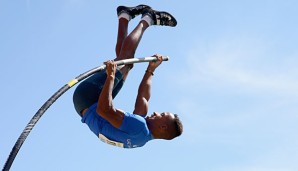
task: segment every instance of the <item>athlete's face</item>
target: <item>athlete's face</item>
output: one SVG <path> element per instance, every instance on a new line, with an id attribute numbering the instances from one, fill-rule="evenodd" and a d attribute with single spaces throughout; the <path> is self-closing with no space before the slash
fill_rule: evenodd
<path id="1" fill-rule="evenodd" d="M 146 119 L 150 121 L 158 122 L 163 123 L 167 123 L 173 120 L 175 119 L 173 118 L 175 118 L 173 114 L 169 112 L 157 113 L 159 112 L 154 112 L 151 116 L 147 116 Z"/>

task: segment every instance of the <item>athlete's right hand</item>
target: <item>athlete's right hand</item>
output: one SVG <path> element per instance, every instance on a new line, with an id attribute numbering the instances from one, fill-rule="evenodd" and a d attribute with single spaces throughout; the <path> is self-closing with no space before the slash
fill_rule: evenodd
<path id="1" fill-rule="evenodd" d="M 154 72 L 157 67 L 161 64 L 163 60 L 162 59 L 162 55 L 158 54 L 156 54 L 152 56 L 157 58 L 157 60 L 155 61 L 149 62 L 147 69 L 153 72 Z"/>
<path id="2" fill-rule="evenodd" d="M 114 61 L 110 60 L 104 63 L 106 66 L 106 72 L 108 76 L 113 76 L 114 78 L 116 71 L 117 65 Z"/>

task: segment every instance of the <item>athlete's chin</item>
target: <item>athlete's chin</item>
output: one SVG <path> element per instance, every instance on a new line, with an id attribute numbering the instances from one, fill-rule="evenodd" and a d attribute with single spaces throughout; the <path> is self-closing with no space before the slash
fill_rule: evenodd
<path id="1" fill-rule="evenodd" d="M 154 117 L 148 116 L 144 118 L 147 120 L 154 120 Z"/>

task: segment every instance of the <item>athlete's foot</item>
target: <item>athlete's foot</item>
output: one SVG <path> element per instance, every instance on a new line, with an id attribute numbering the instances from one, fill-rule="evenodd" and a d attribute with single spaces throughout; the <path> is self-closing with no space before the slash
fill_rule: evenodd
<path id="1" fill-rule="evenodd" d="M 140 4 L 142 5 L 135 6 L 137 7 L 133 7 L 119 6 L 117 9 L 117 13 L 119 17 L 121 15 L 119 14 L 125 13 L 129 15 L 130 17 L 131 15 L 131 19 L 135 18 L 138 15 L 142 14 L 145 9 L 151 9 L 151 7 L 146 5 Z"/>
<path id="2" fill-rule="evenodd" d="M 150 9 L 145 9 L 143 13 L 142 14 L 142 18 L 147 15 L 148 16 L 152 19 L 152 20 L 151 24 L 154 25 L 168 26 L 175 27 L 177 24 L 177 22 L 175 18 L 170 13 L 163 11 L 158 11 Z"/>

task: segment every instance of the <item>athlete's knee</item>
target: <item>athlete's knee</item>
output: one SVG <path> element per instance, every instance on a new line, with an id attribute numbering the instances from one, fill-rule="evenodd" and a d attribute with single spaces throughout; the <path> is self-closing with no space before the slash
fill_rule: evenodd
<path id="1" fill-rule="evenodd" d="M 119 55 L 119 58 L 124 59 L 134 58 L 135 51 L 133 50 L 128 50 L 124 48 L 123 47 Z"/>

